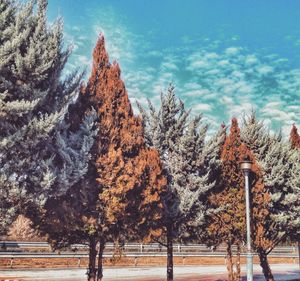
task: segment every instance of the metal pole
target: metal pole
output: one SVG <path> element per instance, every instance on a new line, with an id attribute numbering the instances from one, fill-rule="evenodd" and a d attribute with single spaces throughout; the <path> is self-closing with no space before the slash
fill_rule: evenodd
<path id="1" fill-rule="evenodd" d="M 247 281 L 253 281 L 253 257 L 251 247 L 251 227 L 250 206 L 250 202 L 249 183 L 249 171 L 244 171 L 245 175 L 245 181 L 246 201 L 246 217 L 247 237 Z"/>
<path id="2" fill-rule="evenodd" d="M 299 260 L 298 258 L 299 266 L 299 270 L 300 268 L 300 242 L 298 242 L 298 252 Z"/>

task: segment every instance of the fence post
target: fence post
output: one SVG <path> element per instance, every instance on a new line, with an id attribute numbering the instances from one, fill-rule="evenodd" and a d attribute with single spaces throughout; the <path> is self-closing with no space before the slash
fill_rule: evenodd
<path id="1" fill-rule="evenodd" d="M 134 265 L 136 268 L 138 261 L 138 259 L 136 255 L 134 261 Z"/>
<path id="2" fill-rule="evenodd" d="M 140 246 L 140 252 L 143 253 L 143 243 L 141 243 Z"/>

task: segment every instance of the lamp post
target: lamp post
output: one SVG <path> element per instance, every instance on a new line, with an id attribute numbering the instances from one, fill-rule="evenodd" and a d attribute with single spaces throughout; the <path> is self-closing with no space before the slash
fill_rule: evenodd
<path id="1" fill-rule="evenodd" d="M 250 194 L 249 177 L 251 170 L 252 162 L 248 159 L 244 159 L 241 163 L 241 168 L 244 174 L 245 178 L 245 184 L 246 214 L 246 218 L 247 238 L 247 281 L 253 281 L 253 257 L 251 247 L 251 226 L 250 205 Z"/>

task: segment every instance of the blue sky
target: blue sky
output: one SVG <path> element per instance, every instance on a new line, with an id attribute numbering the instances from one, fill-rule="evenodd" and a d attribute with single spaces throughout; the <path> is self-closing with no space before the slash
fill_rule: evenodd
<path id="1" fill-rule="evenodd" d="M 194 114 L 203 113 L 206 121 L 210 124 L 211 131 L 216 130 L 223 121 L 228 124 L 231 117 L 241 118 L 243 114 L 254 109 L 272 130 L 282 129 L 287 136 L 293 123 L 300 125 L 300 1 L 296 0 L 167 0 L 91 0 L 87 1 L 79 0 L 49 0 L 49 17 L 51 21 L 59 15 L 64 18 L 65 41 L 75 47 L 67 67 L 67 72 L 79 67 L 86 68 L 89 75 L 93 48 L 100 32 L 104 33 L 107 47 L 111 60 L 117 60 L 120 64 L 128 93 L 134 107 L 136 100 L 145 105 L 148 97 L 154 104 L 159 105 L 160 92 L 165 90 L 170 82 L 175 83 L 177 95 L 185 102 L 187 107 L 192 107 Z"/>

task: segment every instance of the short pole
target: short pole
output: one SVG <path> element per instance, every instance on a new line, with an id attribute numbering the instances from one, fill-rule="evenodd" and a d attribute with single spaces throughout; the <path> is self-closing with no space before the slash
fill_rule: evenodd
<path id="1" fill-rule="evenodd" d="M 134 266 L 136 267 L 138 263 L 138 259 L 139 258 L 135 257 L 134 262 Z"/>

